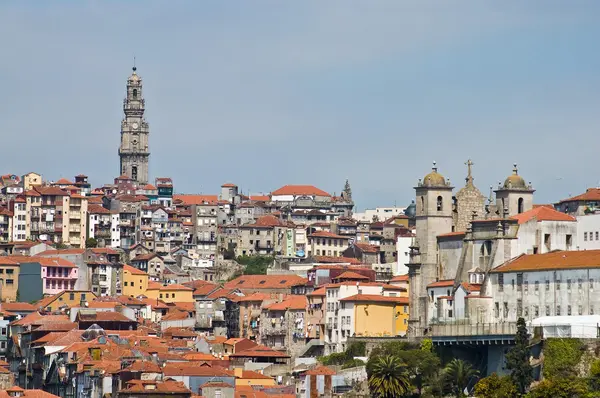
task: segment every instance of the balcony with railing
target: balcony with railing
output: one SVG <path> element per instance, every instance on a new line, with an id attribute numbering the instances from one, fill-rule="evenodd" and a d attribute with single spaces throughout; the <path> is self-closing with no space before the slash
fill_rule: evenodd
<path id="1" fill-rule="evenodd" d="M 70 211 L 69 214 L 69 218 L 72 219 L 81 219 L 81 212 L 77 211 Z"/>
<path id="2" fill-rule="evenodd" d="M 81 226 L 79 225 L 70 225 L 69 228 L 69 232 L 73 232 L 80 233 L 81 231 Z"/>
<path id="3" fill-rule="evenodd" d="M 54 223 L 45 224 L 41 224 L 39 227 L 39 231 L 41 232 L 48 233 L 54 233 L 55 231 L 55 227 Z"/>
<path id="4" fill-rule="evenodd" d="M 133 220 L 122 219 L 119 221 L 119 225 L 122 227 L 132 227 L 133 225 Z"/>
<path id="5" fill-rule="evenodd" d="M 99 229 L 94 232 L 94 236 L 100 238 L 111 238 L 111 231 L 106 229 Z"/>

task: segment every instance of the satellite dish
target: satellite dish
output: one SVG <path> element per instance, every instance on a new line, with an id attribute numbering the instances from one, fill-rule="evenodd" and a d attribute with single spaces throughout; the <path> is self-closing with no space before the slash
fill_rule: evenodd
<path id="1" fill-rule="evenodd" d="M 90 304 L 86 301 L 84 304 L 85 307 L 88 307 L 89 305 Z"/>

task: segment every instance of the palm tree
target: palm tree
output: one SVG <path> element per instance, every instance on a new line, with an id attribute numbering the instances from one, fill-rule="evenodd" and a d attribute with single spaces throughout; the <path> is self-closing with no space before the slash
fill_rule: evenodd
<path id="1" fill-rule="evenodd" d="M 369 388 L 373 396 L 380 398 L 387 398 L 400 397 L 404 395 L 410 390 L 411 386 L 405 365 L 395 356 L 389 355 L 377 358 L 372 367 L 372 370 L 368 382 Z"/>
<path id="2" fill-rule="evenodd" d="M 463 391 L 467 388 L 470 383 L 471 379 L 478 375 L 478 371 L 472 367 L 469 363 L 459 359 L 454 359 L 444 368 L 444 374 L 446 379 L 450 384 L 454 393 L 455 393 L 457 398 L 463 397 L 464 395 Z"/>

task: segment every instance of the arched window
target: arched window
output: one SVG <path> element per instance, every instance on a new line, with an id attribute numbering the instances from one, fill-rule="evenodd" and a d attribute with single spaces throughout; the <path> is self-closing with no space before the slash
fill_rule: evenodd
<path id="1" fill-rule="evenodd" d="M 523 213 L 523 198 L 519 198 L 518 201 L 518 214 Z"/>
<path id="2" fill-rule="evenodd" d="M 443 209 L 443 201 L 442 196 L 438 196 L 437 199 L 437 211 L 442 211 Z"/>
<path id="3" fill-rule="evenodd" d="M 421 196 L 421 213 L 424 214 L 425 212 L 425 205 L 424 196 Z"/>
<path id="4" fill-rule="evenodd" d="M 137 166 L 132 166 L 132 173 L 131 177 L 133 180 L 137 180 Z"/>
<path id="5" fill-rule="evenodd" d="M 133 98 L 136 99 L 137 99 L 138 92 L 137 89 L 133 89 Z"/>

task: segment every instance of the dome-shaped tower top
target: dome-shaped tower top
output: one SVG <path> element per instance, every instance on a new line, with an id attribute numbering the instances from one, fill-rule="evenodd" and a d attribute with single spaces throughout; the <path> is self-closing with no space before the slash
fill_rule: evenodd
<path id="1" fill-rule="evenodd" d="M 506 189 L 510 189 L 525 190 L 531 189 L 527 185 L 524 179 L 518 174 L 518 170 L 516 162 L 513 169 L 513 174 L 507 177 L 502 188 Z"/>
<path id="2" fill-rule="evenodd" d="M 426 187 L 443 186 L 447 186 L 446 181 L 444 177 L 439 173 L 438 174 L 437 164 L 434 160 L 433 164 L 432 171 L 424 177 L 421 185 Z"/>

